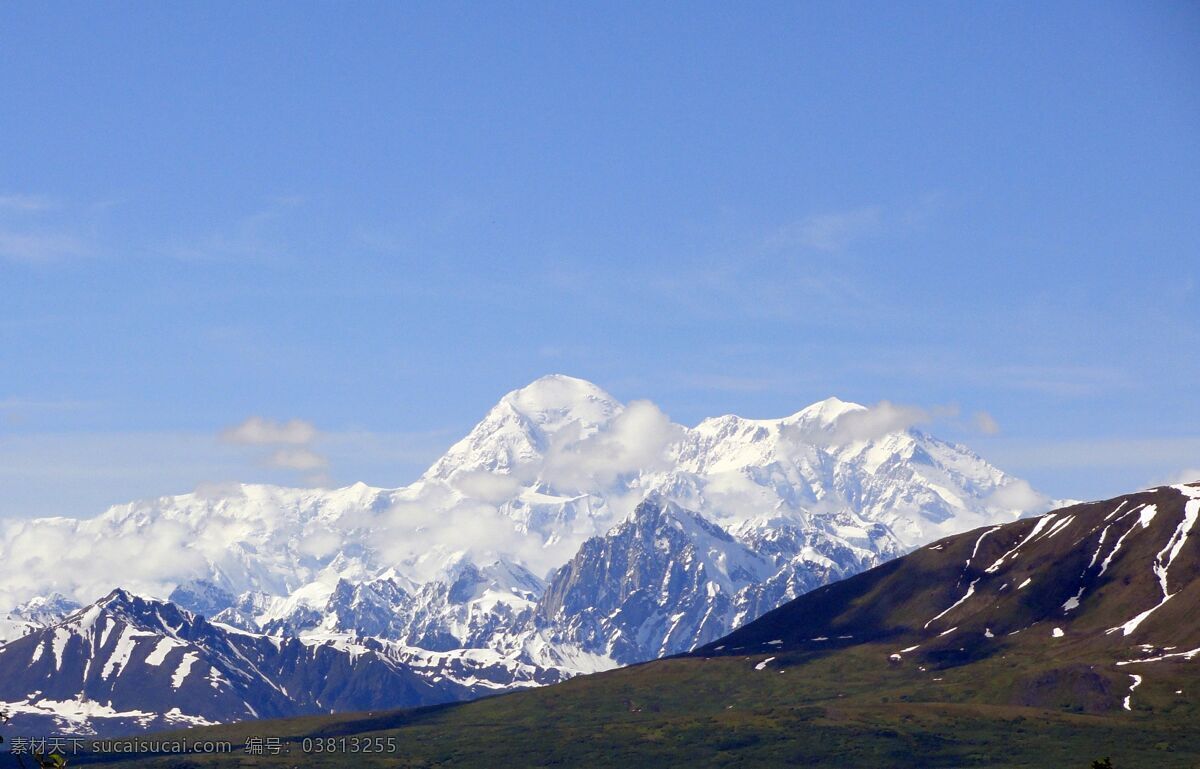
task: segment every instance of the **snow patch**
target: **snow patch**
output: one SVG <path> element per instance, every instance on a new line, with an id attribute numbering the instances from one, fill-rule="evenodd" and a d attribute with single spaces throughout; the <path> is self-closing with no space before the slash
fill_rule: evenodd
<path id="1" fill-rule="evenodd" d="M 925 623 L 924 629 L 928 629 L 930 624 L 944 616 L 970 598 L 974 593 L 976 585 L 980 579 L 972 581 L 964 595 L 953 604 Z"/>
<path id="2" fill-rule="evenodd" d="M 1123 708 L 1128 711 L 1132 711 L 1131 704 L 1131 699 L 1134 691 L 1142 682 L 1142 676 L 1134 674 L 1129 674 L 1132 681 L 1129 690 L 1129 694 L 1124 699 L 1123 704 Z"/>
<path id="3" fill-rule="evenodd" d="M 172 688 L 178 690 L 183 684 L 190 673 L 193 665 L 198 661 L 199 657 L 198 653 L 194 652 L 188 652 L 184 656 L 174 674 L 172 680 Z"/>
<path id="4" fill-rule="evenodd" d="M 149 655 L 145 658 L 145 664 L 152 666 L 158 666 L 162 664 L 170 651 L 178 646 L 186 645 L 169 637 L 163 637 L 159 641 Z"/>

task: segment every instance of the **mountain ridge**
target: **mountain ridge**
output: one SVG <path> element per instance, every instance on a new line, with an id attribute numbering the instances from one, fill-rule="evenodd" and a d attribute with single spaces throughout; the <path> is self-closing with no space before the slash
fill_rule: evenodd
<path id="1" fill-rule="evenodd" d="M 1193 727 L 1200 714 L 1200 626 L 1193 621 L 1200 599 L 1200 486 L 1200 480 L 1057 509 L 1041 516 L 950 536 L 844 580 L 808 592 L 724 637 L 691 652 L 509 695 L 443 707 L 254 724 L 293 749 L 317 738 L 390 738 L 413 767 L 448 762 L 467 768 L 506 765 L 655 766 L 738 766 L 831 765 L 853 769 L 910 765 L 1007 769 L 1080 765 L 1109 756 L 1113 765 L 1190 769 L 1200 758 L 1200 733 Z M 239 738 L 248 728 L 210 727 L 183 733 L 192 738 Z M 351 766 L 355 758 L 337 754 L 307 757 L 313 769 Z M 287 766 L 286 755 L 251 761 L 261 767 Z M 223 766 L 222 758 L 195 756 L 196 767 Z M 144 756 L 113 767 L 163 765 Z"/>
<path id="2" fill-rule="evenodd" d="M 1152 488 L 1112 500 L 1077 504 L 1004 526 L 985 528 L 934 542 L 907 556 L 837 583 L 821 587 L 729 634 L 717 649 L 712 644 L 696 649 L 692 654 L 735 653 L 768 646 L 777 651 L 801 650 L 846 634 L 895 638 L 900 656 L 917 653 L 951 663 L 957 651 L 969 655 L 979 647 L 994 646 L 1039 627 L 1047 642 L 1085 644 L 1090 649 L 1121 652 L 1125 665 L 1144 661 L 1144 645 L 1132 643 L 1157 638 L 1154 648 L 1184 648 L 1177 656 L 1200 655 L 1200 629 L 1180 616 L 1200 602 L 1200 530 L 1194 526 L 1200 515 L 1200 482 Z M 940 594 L 917 594 L 890 585 L 931 583 L 943 585 Z M 880 606 L 892 616 L 920 617 L 924 624 L 880 620 Z M 869 626 L 853 618 L 858 606 L 868 607 Z M 1173 575 L 1184 587 L 1168 592 Z M 1180 594 L 1191 600 L 1170 604 Z"/>
<path id="3" fill-rule="evenodd" d="M 556 375 L 506 394 L 478 425 L 410 486 L 383 490 L 361 484 L 330 490 L 245 485 L 115 506 L 94 519 L 8 522 L 0 534 L 0 600 L 16 591 L 44 595 L 56 590 L 83 602 L 116 586 L 144 594 L 169 597 L 234 632 L 276 637 L 342 638 L 347 645 L 369 637 L 419 667 L 431 658 L 448 669 L 445 679 L 471 689 L 472 681 L 542 683 L 689 650 L 816 586 L 867 569 L 949 531 L 1002 522 L 1049 502 L 969 451 L 897 422 L 890 405 L 872 409 L 830 397 L 776 420 L 749 420 L 729 415 L 684 428 L 644 400 L 621 404 L 591 382 Z M 41 577 L 41 541 L 56 541 L 60 571 Z M 0 629 L 15 636 L 36 630 L 40 623 L 17 618 Z M 1014 495 L 1026 508 L 995 500 Z M 742 564 L 736 574 L 720 564 Z"/>

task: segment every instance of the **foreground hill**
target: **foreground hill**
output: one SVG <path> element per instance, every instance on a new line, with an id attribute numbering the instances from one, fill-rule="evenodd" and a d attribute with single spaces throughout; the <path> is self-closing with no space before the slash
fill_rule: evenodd
<path id="1" fill-rule="evenodd" d="M 1063 662 L 1111 663 L 1112 669 L 1088 664 L 1088 673 L 1059 671 L 1059 677 L 1069 680 L 1076 706 L 1093 712 L 1128 706 L 1124 693 L 1132 678 L 1149 688 L 1161 669 L 1170 675 L 1200 653 L 1200 624 L 1194 620 L 1200 605 L 1200 528 L 1200 487 L 1183 485 L 1157 489 L 1108 501 L 1076 505 L 1030 519 L 945 539 L 862 575 L 815 590 L 695 653 L 705 655 L 767 651 L 808 652 L 834 646 L 887 643 L 897 647 L 888 660 L 894 665 L 922 662 L 954 667 L 1018 653 Z M 1019 696 L 1030 704 L 1055 704 L 1057 683 L 1047 678 Z"/>
<path id="2" fill-rule="evenodd" d="M 189 731 L 189 738 L 232 739 L 237 756 L 142 757 L 119 764 L 182 767 L 240 765 L 328 767 L 541 766 L 759 766 L 1088 767 L 1093 759 L 1111 755 L 1115 767 L 1194 767 L 1200 763 L 1200 624 L 1194 620 L 1200 607 L 1200 483 L 1155 489 L 1103 502 L 1075 505 L 1044 516 L 947 538 L 847 580 L 811 592 L 692 654 L 571 680 L 561 685 L 454 706 L 249 724 Z M 246 738 L 264 735 L 283 738 L 280 756 L 249 757 L 240 752 Z M 396 750 L 363 756 L 347 753 L 364 737 L 394 738 Z"/>

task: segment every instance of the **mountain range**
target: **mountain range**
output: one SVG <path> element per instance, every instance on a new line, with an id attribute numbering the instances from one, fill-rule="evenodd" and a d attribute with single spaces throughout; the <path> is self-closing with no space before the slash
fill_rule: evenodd
<path id="1" fill-rule="evenodd" d="M 782 419 L 712 418 L 690 428 L 675 424 L 649 402 L 620 403 L 591 383 L 556 374 L 509 393 L 417 481 L 403 488 L 290 489 L 241 484 L 115 506 L 95 518 L 6 521 L 0 534 L 0 634 L 0 704 L 30 726 L 63 732 L 102 733 L 351 709 L 431 704 L 541 684 L 699 648 L 803 593 L 863 571 L 944 536 L 1041 512 L 1054 503 L 959 445 L 946 443 L 906 424 L 887 403 L 871 408 L 830 398 Z"/>
<path id="2" fill-rule="evenodd" d="M 187 730 L 183 737 L 228 740 L 239 747 L 248 734 L 270 734 L 281 743 L 279 755 L 238 756 L 238 766 L 285 767 L 300 759 L 315 769 L 362 765 L 363 756 L 313 751 L 311 745 L 350 744 L 368 738 L 393 747 L 374 759 L 412 767 L 567 766 L 836 766 L 851 769 L 897 766 L 1024 768 L 1105 766 L 1192 769 L 1200 759 L 1200 662 L 1200 526 L 1199 482 L 1155 488 L 1104 501 L 1070 505 L 1040 516 L 946 537 L 852 577 L 814 589 L 715 641 L 688 653 L 508 695 L 454 705 Z M 233 765 L 231 757 L 189 756 L 187 760 L 96 755 L 84 759 L 114 766 L 186 766 L 192 769 Z"/>

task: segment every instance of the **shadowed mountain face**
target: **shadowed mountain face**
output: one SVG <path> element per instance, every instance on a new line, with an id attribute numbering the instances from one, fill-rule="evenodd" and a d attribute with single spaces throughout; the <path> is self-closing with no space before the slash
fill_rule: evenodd
<path id="1" fill-rule="evenodd" d="M 555 686 L 444 708 L 194 730 L 191 736 L 239 738 L 248 730 L 279 735 L 294 746 L 311 736 L 393 736 L 410 766 L 578 765 L 583 766 L 781 766 L 1085 767 L 1095 758 L 1112 755 L 1115 765 L 1189 769 L 1200 763 L 1200 621 L 1200 487 L 1199 483 L 1153 489 L 1107 501 L 1075 505 L 1042 516 L 945 538 L 899 559 L 801 596 L 733 633 L 689 654 L 575 679 Z M 350 756 L 308 756 L 306 767 L 354 766 Z M 687 525 L 670 510 L 645 523 L 655 529 Z M 229 759 L 195 759 L 194 766 L 229 766 Z M 634 552 L 627 566 L 640 574 L 645 558 Z M 287 759 L 267 757 L 252 765 L 287 766 Z M 145 756 L 128 765 L 155 764 Z"/>
<path id="2" fill-rule="evenodd" d="M 721 636 L 725 631 L 805 591 L 872 565 L 877 559 L 846 546 L 828 542 L 820 532 L 782 525 L 771 531 L 770 541 L 740 541 L 715 524 L 654 494 L 638 506 L 633 516 L 603 536 L 586 541 L 574 558 L 554 574 L 533 615 L 534 626 L 550 632 L 552 638 L 627 664 L 643 661 L 648 646 L 656 657 L 683 652 Z"/>

